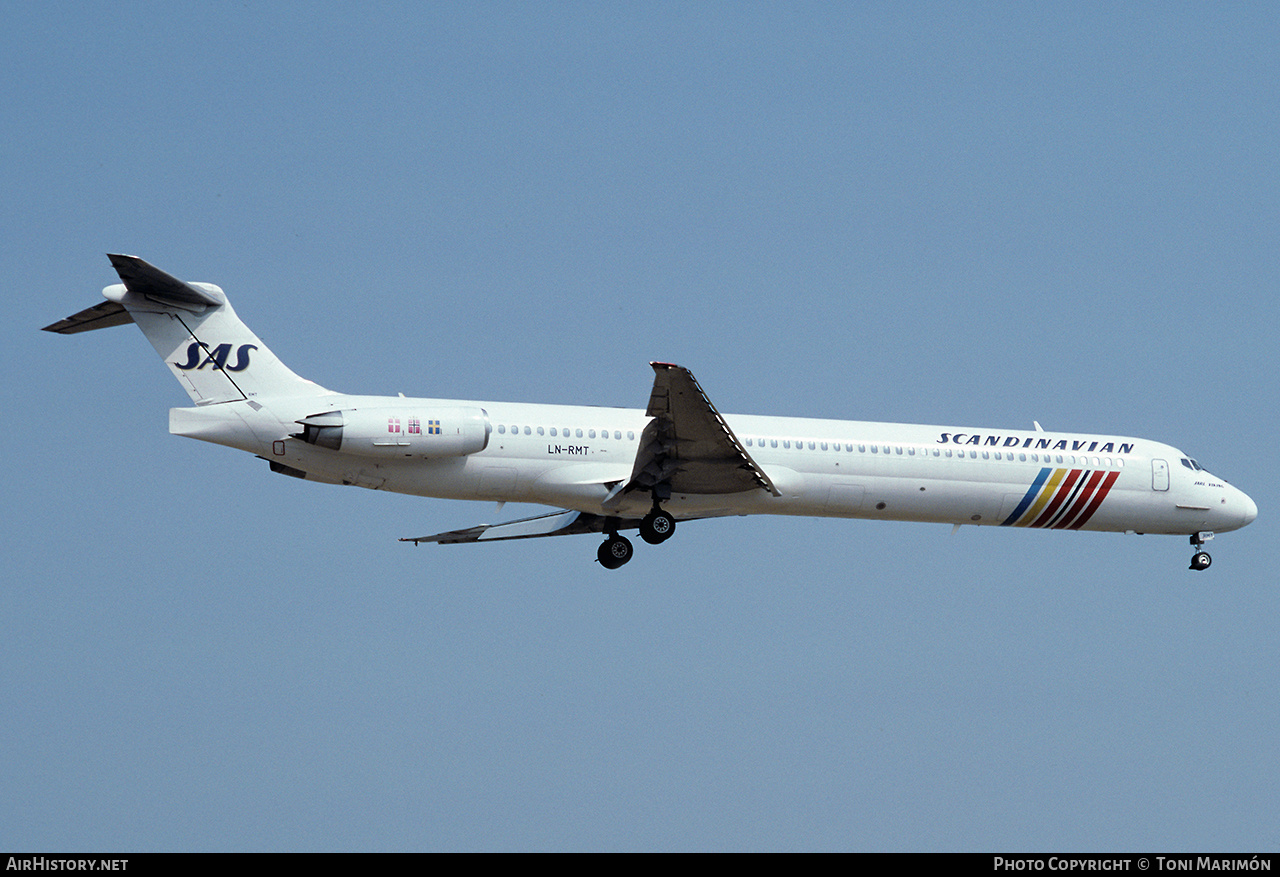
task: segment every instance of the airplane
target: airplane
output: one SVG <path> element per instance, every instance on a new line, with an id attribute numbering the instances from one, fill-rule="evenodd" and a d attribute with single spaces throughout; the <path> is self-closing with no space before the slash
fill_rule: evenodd
<path id="1" fill-rule="evenodd" d="M 620 532 L 637 530 L 646 543 L 658 545 L 673 536 L 677 522 L 734 515 L 767 514 L 926 522 L 972 525 L 1161 534 L 1188 536 L 1194 552 L 1189 569 L 1205 570 L 1212 562 L 1203 545 L 1217 533 L 1243 528 L 1258 514 L 1254 500 L 1176 448 L 1146 439 L 1042 430 L 978 428 L 721 414 L 686 367 L 653 361 L 654 383 L 646 409 L 351 395 L 328 390 L 295 374 L 237 317 L 221 287 L 183 281 L 134 256 L 108 254 L 121 282 L 104 288 L 105 301 L 43 328 L 49 332 L 70 334 L 136 323 L 195 404 L 170 410 L 170 433 L 245 450 L 268 462 L 271 471 L 307 480 L 440 498 L 543 504 L 558 509 L 547 514 L 401 540 L 417 543 L 470 543 L 588 533 L 604 534 L 596 559 L 606 569 L 618 569 L 633 557 L 633 543 Z"/>

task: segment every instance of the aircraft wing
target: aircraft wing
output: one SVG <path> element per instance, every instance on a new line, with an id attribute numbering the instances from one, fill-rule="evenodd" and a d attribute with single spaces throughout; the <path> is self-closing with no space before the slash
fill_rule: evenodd
<path id="1" fill-rule="evenodd" d="M 638 520 L 613 518 L 570 510 L 565 510 L 494 525 L 487 524 L 423 537 L 402 538 L 398 541 L 415 543 L 432 542 L 447 544 L 503 540 L 589 533 L 602 533 L 606 531 L 606 522 L 612 522 L 616 529 L 632 529 L 640 525 Z"/>
<path id="2" fill-rule="evenodd" d="M 643 432 L 630 480 L 613 491 L 605 503 L 606 508 L 630 491 L 669 490 L 674 493 L 725 494 L 762 489 L 776 496 L 780 495 L 769 477 L 750 456 L 687 368 L 672 364 L 653 362 L 655 380 L 646 414 L 652 419 Z"/>
<path id="3" fill-rule="evenodd" d="M 654 361 L 655 381 L 646 413 L 651 419 L 643 431 L 630 480 L 616 484 L 602 505 L 607 510 L 618 506 L 625 494 L 632 491 L 705 494 L 727 494 L 762 489 L 780 495 L 767 474 L 755 463 L 687 368 Z M 494 525 L 488 524 L 421 537 L 401 538 L 401 542 L 448 544 L 530 538 L 571 534 L 615 532 L 639 527 L 640 520 L 568 510 L 564 510 Z"/>

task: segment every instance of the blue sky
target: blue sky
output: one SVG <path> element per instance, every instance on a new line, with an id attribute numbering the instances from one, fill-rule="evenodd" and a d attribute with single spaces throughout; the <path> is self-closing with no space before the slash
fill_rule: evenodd
<path id="1" fill-rule="evenodd" d="M 1275 435 L 1280 15 L 1272 4 L 376 4 L 84 4 L 13 7 L 0 34 L 3 253 L 14 314 L 2 324 L 9 470 L 0 597 L 0 847 L 36 850 L 511 850 L 515 849 L 1258 850 L 1280 846 L 1280 790 Z M 279 478 L 249 455 L 168 436 L 166 411 L 188 401 L 132 327 L 61 338 L 37 329 L 97 301 L 115 277 L 103 253 L 132 252 L 183 278 L 221 284 L 249 325 L 296 371 L 338 391 L 644 407 L 654 358 L 688 365 L 722 411 L 1074 431 L 1144 436 L 1180 447 L 1257 499 L 1259 520 L 1212 543 L 1214 568 L 1192 574 L 1185 539 L 840 521 L 750 518 L 693 523 L 614 574 L 597 567 L 594 537 L 413 549 L 395 539 L 495 520 L 494 506 L 388 495 Z"/>

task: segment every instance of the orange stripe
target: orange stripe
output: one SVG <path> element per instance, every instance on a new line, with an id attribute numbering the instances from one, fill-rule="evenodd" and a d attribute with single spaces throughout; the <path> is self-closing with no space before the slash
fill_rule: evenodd
<path id="1" fill-rule="evenodd" d="M 1060 488 L 1042 515 L 1031 524 L 1032 527 L 1044 527 L 1052 518 L 1059 505 L 1071 494 L 1071 489 L 1082 473 L 1078 468 L 1069 471 Z M 1068 470 L 1059 470 L 1065 472 Z"/>
<path id="2" fill-rule="evenodd" d="M 1039 512 L 1050 499 L 1067 470 L 1063 469 L 1057 469 L 1053 473 L 1039 496 L 1033 504 L 1020 518 L 1015 526 L 1028 526 L 1030 522 L 1034 520 Z"/>

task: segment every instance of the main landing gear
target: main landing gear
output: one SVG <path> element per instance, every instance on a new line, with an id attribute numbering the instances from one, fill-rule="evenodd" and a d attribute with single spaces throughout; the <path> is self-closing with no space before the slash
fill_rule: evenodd
<path id="1" fill-rule="evenodd" d="M 597 553 L 597 559 L 604 568 L 612 570 L 620 567 L 629 561 L 633 554 L 633 547 L 631 542 L 626 538 L 615 533 L 609 535 L 599 547 Z"/>
<path id="2" fill-rule="evenodd" d="M 642 520 L 639 528 L 641 537 L 649 544 L 659 544 L 665 541 L 673 535 L 675 527 L 675 520 L 667 513 L 662 510 L 656 504 L 651 512 Z"/>
<path id="3" fill-rule="evenodd" d="M 1200 571 L 1208 569 L 1212 561 L 1211 556 L 1205 551 L 1201 550 L 1204 542 L 1213 538 L 1213 532 L 1201 532 L 1190 536 L 1190 544 L 1196 550 L 1192 557 L 1189 569 Z"/>
<path id="4" fill-rule="evenodd" d="M 665 541 L 673 535 L 675 528 L 675 519 L 668 513 L 662 510 L 655 501 L 652 511 L 640 521 L 639 530 L 642 539 L 647 543 L 656 545 Z M 607 534 L 606 540 L 597 548 L 597 559 L 604 568 L 612 570 L 619 568 L 630 560 L 633 554 L 633 546 L 630 540 L 618 534 L 615 529 Z"/>

